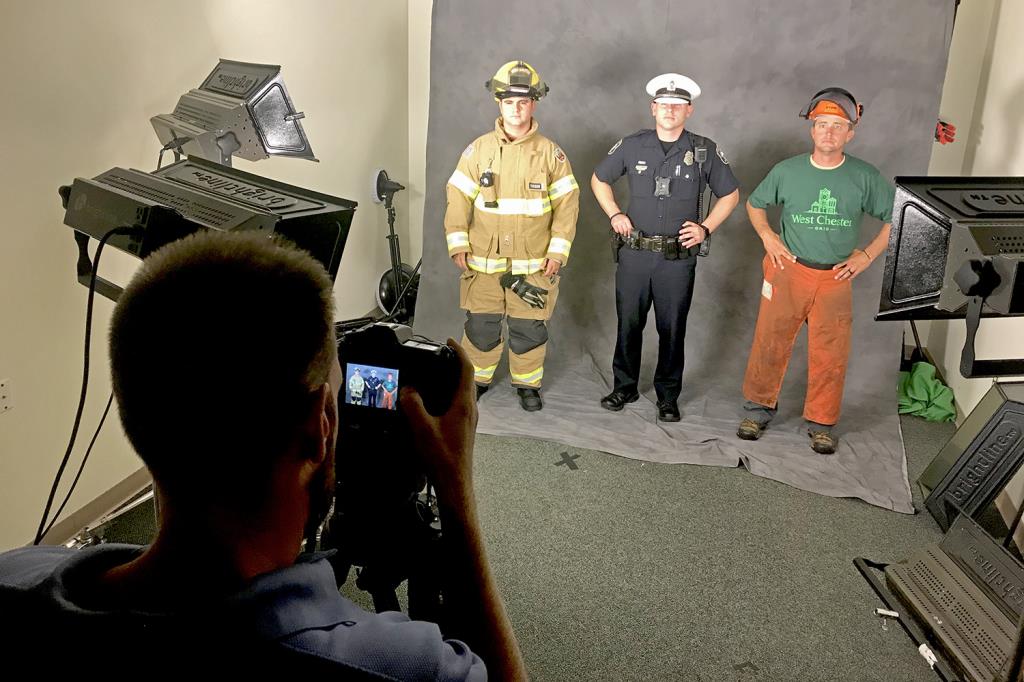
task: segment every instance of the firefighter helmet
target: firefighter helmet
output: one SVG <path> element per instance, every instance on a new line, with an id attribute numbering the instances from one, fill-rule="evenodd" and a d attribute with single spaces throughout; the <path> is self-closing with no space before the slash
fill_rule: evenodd
<path id="1" fill-rule="evenodd" d="M 535 69 L 523 60 L 509 62 L 500 67 L 492 78 L 485 83 L 485 87 L 492 93 L 497 100 L 513 97 L 528 97 L 534 100 L 538 100 L 548 93 L 549 87 L 543 82 Z"/>

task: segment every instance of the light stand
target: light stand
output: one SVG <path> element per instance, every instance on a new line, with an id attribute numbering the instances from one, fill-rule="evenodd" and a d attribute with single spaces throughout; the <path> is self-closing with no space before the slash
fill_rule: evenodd
<path id="1" fill-rule="evenodd" d="M 381 275 L 375 294 L 378 306 L 385 314 L 385 319 L 405 323 L 411 319 L 415 306 L 415 297 L 418 286 L 418 272 L 420 264 L 412 268 L 402 262 L 399 240 L 394 228 L 396 213 L 393 200 L 396 193 L 405 189 L 403 185 L 391 180 L 384 169 L 378 169 L 374 174 L 372 185 L 372 197 L 375 203 L 383 203 L 387 212 L 389 252 L 391 264 L 391 268 Z"/>

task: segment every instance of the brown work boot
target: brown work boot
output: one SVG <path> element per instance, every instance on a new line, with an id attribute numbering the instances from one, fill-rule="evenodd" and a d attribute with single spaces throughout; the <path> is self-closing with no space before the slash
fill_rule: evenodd
<path id="1" fill-rule="evenodd" d="M 838 439 L 831 431 L 814 429 L 808 429 L 808 434 L 811 440 L 811 448 L 816 452 L 820 454 L 831 454 L 835 453 L 838 443 Z"/>
<path id="2" fill-rule="evenodd" d="M 745 417 L 740 424 L 736 434 L 740 438 L 746 440 L 757 440 L 767 425 Z"/>

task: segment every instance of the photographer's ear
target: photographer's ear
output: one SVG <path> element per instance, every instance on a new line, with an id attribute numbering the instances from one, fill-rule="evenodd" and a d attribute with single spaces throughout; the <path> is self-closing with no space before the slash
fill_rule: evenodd
<path id="1" fill-rule="evenodd" d="M 326 401 L 324 406 L 323 415 L 327 421 L 322 426 L 321 432 L 323 437 L 330 440 L 333 447 L 333 439 L 336 437 L 339 418 L 338 393 L 339 388 L 329 381 L 321 388 L 326 391 Z"/>
<path id="2" fill-rule="evenodd" d="M 322 417 L 320 433 L 321 446 L 328 452 L 333 452 L 336 447 L 340 416 L 339 395 L 344 383 L 344 374 L 336 355 L 332 361 L 327 381 L 321 388 L 325 393 L 320 413 Z"/>
<path id="3" fill-rule="evenodd" d="M 329 382 L 322 385 L 312 393 L 309 408 L 303 429 L 306 445 L 301 454 L 310 464 L 320 465 L 327 456 L 334 445 L 333 441 L 338 417 L 336 403 L 333 393 L 334 389 Z"/>

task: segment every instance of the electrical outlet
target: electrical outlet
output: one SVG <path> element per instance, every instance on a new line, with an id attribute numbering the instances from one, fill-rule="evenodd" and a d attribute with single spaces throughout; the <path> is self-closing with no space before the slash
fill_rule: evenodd
<path id="1" fill-rule="evenodd" d="M 0 382 L 0 413 L 4 413 L 9 411 L 13 408 L 11 392 L 11 381 L 8 379 L 2 379 Z"/>

